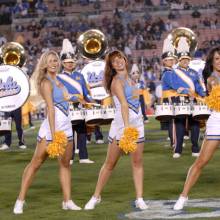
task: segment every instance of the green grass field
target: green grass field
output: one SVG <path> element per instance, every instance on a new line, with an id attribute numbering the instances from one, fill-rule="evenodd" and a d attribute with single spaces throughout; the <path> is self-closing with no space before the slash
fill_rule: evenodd
<path id="1" fill-rule="evenodd" d="M 65 220 L 69 219 L 74 220 L 88 220 L 92 219 L 97 220 L 106 220 L 121 219 L 124 214 L 133 211 L 132 203 L 135 198 L 129 156 L 123 156 L 117 165 L 109 182 L 103 191 L 101 204 L 93 211 L 62 211 L 61 206 L 62 196 L 58 176 L 58 165 L 56 160 L 48 159 L 37 174 L 35 180 L 28 193 L 26 200 L 26 204 L 23 215 L 18 216 L 12 215 L 12 209 L 18 193 L 23 169 L 30 160 L 34 151 L 39 124 L 36 124 L 37 128 L 29 131 L 25 133 L 25 138 L 28 150 L 18 150 L 15 141 L 10 151 L 0 152 L 0 220 L 9 220 L 14 219 L 23 220 L 42 219 Z M 187 170 L 194 160 L 191 156 L 190 141 L 187 141 L 182 157 L 174 160 L 172 157 L 172 152 L 166 140 L 167 132 L 159 130 L 160 124 L 151 117 L 150 123 L 145 126 L 146 140 L 144 154 L 144 167 L 145 171 L 144 180 L 144 199 L 176 199 L 182 188 L 185 178 Z M 79 164 L 77 154 L 72 169 L 72 199 L 79 205 L 83 207 L 91 196 L 94 190 L 99 170 L 106 156 L 107 144 L 102 145 L 90 144 L 88 147 L 90 159 L 95 160 L 95 164 Z M 189 198 L 220 198 L 220 191 L 219 187 L 220 179 L 220 166 L 219 162 L 220 152 L 218 151 L 212 160 L 205 169 L 199 181 L 193 189 Z M 105 137 L 107 139 L 108 127 L 103 127 Z M 17 139 L 15 133 L 13 133 L 13 140 Z"/>

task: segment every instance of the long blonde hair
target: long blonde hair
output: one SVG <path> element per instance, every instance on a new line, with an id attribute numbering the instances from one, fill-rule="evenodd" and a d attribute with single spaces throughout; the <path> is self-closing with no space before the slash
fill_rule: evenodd
<path id="1" fill-rule="evenodd" d="M 53 50 L 49 50 L 49 51 L 44 52 L 41 56 L 37 64 L 33 74 L 32 73 L 32 77 L 35 83 L 38 93 L 39 94 L 41 94 L 40 90 L 41 84 L 44 79 L 46 79 L 47 70 L 48 62 L 48 57 L 51 55 L 53 55 L 57 57 L 59 64 L 59 68 L 58 72 L 60 70 L 61 64 L 58 54 Z"/>

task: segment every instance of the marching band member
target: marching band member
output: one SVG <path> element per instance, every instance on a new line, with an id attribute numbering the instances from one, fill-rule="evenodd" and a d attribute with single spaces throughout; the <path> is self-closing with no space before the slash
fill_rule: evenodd
<path id="1" fill-rule="evenodd" d="M 62 209 L 67 210 L 80 210 L 81 208 L 74 203 L 71 199 L 71 171 L 69 162 L 71 157 L 72 151 L 72 142 L 73 136 L 72 134 L 71 123 L 68 117 L 68 110 L 69 106 L 66 100 L 68 96 L 67 92 L 64 86 L 57 80 L 56 75 L 59 70 L 60 66 L 60 60 L 58 54 L 54 51 L 48 51 L 43 53 L 38 63 L 34 74 L 36 75 L 38 91 L 45 101 L 47 109 L 47 118 L 45 118 L 39 130 L 36 149 L 31 161 L 26 167 L 23 174 L 22 179 L 21 187 L 19 195 L 17 199 L 13 210 L 14 214 L 22 214 L 26 195 L 29 188 L 33 180 L 36 173 L 41 166 L 47 158 L 48 154 L 47 150 L 49 142 L 54 141 L 57 131 L 61 131 L 65 133 L 68 141 L 66 148 L 63 155 L 58 158 L 60 170 L 59 174 L 63 196 Z"/>
<path id="2" fill-rule="evenodd" d="M 174 206 L 174 210 L 179 210 L 183 209 L 183 208 L 186 203 L 188 199 L 188 195 L 191 189 L 197 181 L 203 169 L 208 163 L 218 148 L 220 144 L 220 112 L 216 110 L 213 110 L 207 122 L 206 127 L 206 136 L 203 142 L 199 157 L 197 159 L 193 164 L 188 171 L 187 177 L 184 186 L 183 190 Z M 205 67 L 203 71 L 203 75 L 207 90 L 210 93 L 213 87 L 220 84 L 220 47 L 216 47 L 211 50 L 207 56 L 206 63 Z M 218 107 L 219 105 L 219 100 L 216 100 Z"/>
<path id="3" fill-rule="evenodd" d="M 26 149 L 27 147 L 24 142 L 24 138 L 22 124 L 22 107 L 18 107 L 20 108 L 14 110 L 10 112 L 5 112 L 5 116 L 8 117 L 12 117 L 14 119 L 17 133 L 18 141 L 19 139 L 18 146 L 21 149 Z M 12 139 L 12 130 L 9 130 L 4 136 L 4 141 L 1 147 L 0 146 L 0 150 L 7 150 L 11 147 Z"/>
<path id="4" fill-rule="evenodd" d="M 135 206 L 142 210 L 147 209 L 148 207 L 142 197 L 143 195 L 143 164 L 142 157 L 144 146 L 144 125 L 143 123 L 138 94 L 138 88 L 133 84 L 129 78 L 128 69 L 128 63 L 127 59 L 123 53 L 119 51 L 111 51 L 106 57 L 106 64 L 104 74 L 104 83 L 106 87 L 107 92 L 110 92 L 113 97 L 116 109 L 116 115 L 111 125 L 109 133 L 109 141 L 108 152 L 104 163 L 100 171 L 95 191 L 91 199 L 87 203 L 83 209 L 89 210 L 94 209 L 96 205 L 101 202 L 101 193 L 109 178 L 121 154 L 121 151 L 117 143 L 122 137 L 124 129 L 130 126 L 134 126 L 139 132 L 137 145 L 137 149 L 132 153 L 130 153 L 133 173 L 133 177 L 136 193 Z"/>
<path id="5" fill-rule="evenodd" d="M 67 89 L 70 95 L 72 96 L 71 101 L 72 101 L 75 108 L 79 108 L 79 104 L 86 104 L 86 100 L 88 102 L 92 102 L 92 98 L 90 96 L 88 88 L 87 88 L 85 80 L 82 74 L 76 71 L 74 71 L 76 67 L 77 63 L 77 60 L 75 55 L 75 51 L 71 43 L 68 39 L 64 39 L 61 54 L 61 58 L 63 69 L 62 73 L 58 75 L 58 79 Z M 85 121 L 80 122 L 82 123 L 76 124 L 72 124 L 73 133 L 76 132 L 77 134 L 77 147 L 79 150 L 79 162 L 82 163 L 94 163 L 94 161 L 90 160 L 88 157 L 88 153 L 86 143 L 86 126 Z M 75 151 L 73 149 L 73 158 L 71 159 L 74 159 L 74 153 Z M 75 145 L 73 145 L 73 148 L 75 148 Z M 73 160 L 71 160 L 72 164 Z"/>
<path id="6" fill-rule="evenodd" d="M 130 72 L 131 79 L 136 83 L 140 91 L 139 101 L 140 99 L 141 109 L 142 113 L 144 122 L 146 123 L 148 122 L 148 118 L 146 114 L 146 106 L 145 108 L 146 104 L 145 101 L 147 98 L 146 99 L 146 94 L 145 90 L 146 90 L 144 83 L 145 82 L 140 79 L 141 75 L 138 67 L 137 64 L 133 64 Z M 149 101 L 148 102 L 149 104 Z"/>
<path id="7" fill-rule="evenodd" d="M 169 98 L 173 97 L 174 102 L 178 103 L 185 102 L 189 102 L 191 96 L 193 100 L 197 95 L 204 97 L 205 93 L 201 84 L 200 84 L 197 72 L 196 72 L 188 67 L 190 59 L 191 59 L 189 50 L 189 46 L 185 37 L 181 37 L 178 44 L 177 51 L 178 59 L 179 63 L 176 69 L 167 71 L 164 75 L 162 79 L 163 83 L 163 98 Z M 182 151 L 183 140 L 185 132 L 185 128 L 186 120 L 185 118 L 175 118 L 176 142 L 174 146 L 174 151 L 173 158 L 180 158 Z M 192 156 L 198 157 L 199 153 L 198 139 L 199 137 L 199 122 L 194 120 L 190 116 L 189 123 L 191 127 L 192 154 Z"/>
<path id="8" fill-rule="evenodd" d="M 164 68 L 162 74 L 162 94 L 163 102 L 166 103 L 170 103 L 170 104 L 175 102 L 175 99 L 178 95 L 173 89 L 175 81 L 171 79 L 175 77 L 175 72 L 173 71 L 173 67 L 176 62 L 176 59 L 175 50 L 170 39 L 166 38 L 164 41 L 163 47 L 162 60 Z M 170 139 L 171 146 L 173 146 L 174 142 L 174 139 L 176 135 L 175 132 L 175 127 L 174 120 L 170 120 L 169 122 L 168 120 L 168 135 Z"/>
<path id="9" fill-rule="evenodd" d="M 185 37 L 181 37 L 178 43 L 177 52 L 178 60 L 179 62 L 177 68 L 174 70 L 176 74 L 178 87 L 177 92 L 180 96 L 178 102 L 182 102 L 188 103 L 192 100 L 199 96 L 204 98 L 205 94 L 204 89 L 199 79 L 198 73 L 194 69 L 189 68 L 189 64 L 191 57 L 189 49 L 189 45 Z M 187 119 L 191 130 L 192 153 L 192 156 L 197 157 L 199 156 L 199 147 L 198 142 L 200 130 L 200 123 L 192 118 L 190 115 L 188 119 L 178 118 L 175 119 L 176 123 L 177 138 L 177 142 L 175 146 L 173 158 L 177 158 L 181 157 L 184 134 L 185 134 L 186 121 Z"/>
<path id="10" fill-rule="evenodd" d="M 203 56 L 203 52 L 199 50 L 197 50 L 194 55 L 192 60 L 191 60 L 189 64 L 189 68 L 190 68 L 196 71 L 197 72 L 199 77 L 200 83 L 203 87 L 204 91 L 206 91 L 206 88 L 204 82 L 203 75 L 202 75 L 204 67 L 205 67 L 205 62 L 202 58 Z"/>

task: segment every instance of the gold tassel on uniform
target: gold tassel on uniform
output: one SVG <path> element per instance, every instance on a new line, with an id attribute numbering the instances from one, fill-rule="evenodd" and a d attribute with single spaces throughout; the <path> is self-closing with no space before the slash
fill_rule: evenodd
<path id="1" fill-rule="evenodd" d="M 134 152 L 136 150 L 137 146 L 138 135 L 138 131 L 137 128 L 132 127 L 128 127 L 124 129 L 124 132 L 122 137 L 119 142 L 119 148 L 121 148 L 126 154 L 129 153 Z"/>
<path id="2" fill-rule="evenodd" d="M 216 110 L 214 111 L 220 112 L 220 85 L 216 85 L 218 86 L 214 86 L 211 91 L 208 97 L 205 98 L 205 102 L 207 105 L 211 110 Z"/>
<path id="3" fill-rule="evenodd" d="M 54 136 L 54 140 L 50 143 L 48 145 L 47 149 L 47 153 L 48 153 L 50 158 L 53 158 L 61 156 L 64 154 L 65 150 L 66 147 L 68 142 L 66 134 L 62 131 L 59 131 L 55 132 Z"/>

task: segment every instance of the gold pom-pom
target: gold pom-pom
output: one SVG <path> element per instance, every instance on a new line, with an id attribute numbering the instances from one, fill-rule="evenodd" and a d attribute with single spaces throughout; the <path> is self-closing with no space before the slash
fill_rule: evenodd
<path id="1" fill-rule="evenodd" d="M 124 129 L 124 132 L 122 137 L 119 142 L 119 146 L 126 154 L 132 152 L 134 152 L 136 150 L 137 146 L 138 134 L 139 136 L 137 128 L 132 127 L 128 127 Z"/>
<path id="2" fill-rule="evenodd" d="M 216 85 L 218 86 L 214 86 L 211 91 L 209 96 L 205 98 L 205 102 L 209 108 L 218 112 L 220 112 L 220 85 Z"/>
<path id="3" fill-rule="evenodd" d="M 66 146 L 67 146 L 67 141 L 68 143 L 67 137 L 63 131 L 59 131 L 55 132 L 54 136 L 54 140 L 50 143 L 49 143 L 47 148 L 47 152 L 50 158 L 53 158 L 61 156 L 64 154 Z"/>

